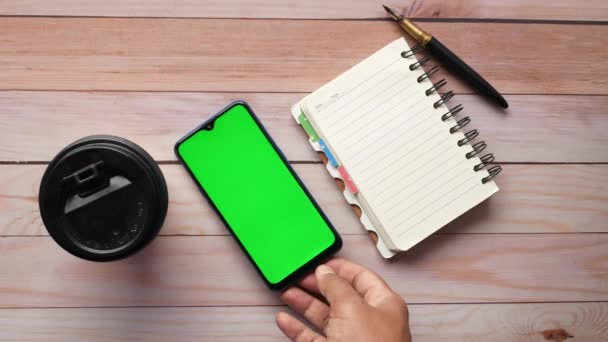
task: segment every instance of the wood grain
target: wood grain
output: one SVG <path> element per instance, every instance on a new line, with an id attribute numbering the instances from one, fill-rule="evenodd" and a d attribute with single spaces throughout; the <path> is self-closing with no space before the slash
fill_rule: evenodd
<path id="1" fill-rule="evenodd" d="M 388 21 L 235 20 L 76 18 L 22 18 L 0 17 L 0 36 L 4 37 L 0 49 L 0 90 L 105 90 L 307 92 L 314 90 L 402 34 L 398 26 Z M 608 94 L 608 67 L 605 50 L 596 48 L 608 44 L 608 25 L 548 25 L 493 23 L 471 23 L 455 25 L 451 23 L 425 23 L 424 27 L 469 63 L 504 94 Z M 458 92 L 470 92 L 469 88 L 450 76 L 450 86 Z"/>
<path id="2" fill-rule="evenodd" d="M 606 20 L 608 16 L 608 6 L 605 1 L 597 0 L 578 1 L 570 0 L 545 1 L 541 0 L 528 1 L 518 0 L 514 1 L 482 0 L 447 1 L 433 0 L 418 1 L 410 0 L 403 1 L 389 0 L 384 1 L 348 0 L 325 1 L 321 0 L 299 1 L 259 0 L 227 0 L 219 2 L 183 0 L 109 0 L 105 1 L 55 0 L 51 3 L 43 0 L 0 0 L 0 15 L 75 16 L 149 17 L 250 18 L 344 19 L 385 18 L 386 14 L 379 5 L 384 4 L 400 9 L 410 17 L 419 18 L 515 19 L 568 20 Z"/>
<path id="3" fill-rule="evenodd" d="M 508 162 L 498 180 L 501 192 L 406 253 L 390 261 L 382 260 L 334 183 L 311 150 L 302 131 L 289 116 L 290 105 L 402 34 L 386 17 L 378 1 L 302 1 L 252 0 L 202 1 L 132 0 L 80 1 L 0 0 L 0 267 L 0 341 L 117 341 L 121 340 L 176 341 L 285 341 L 272 319 L 281 306 L 276 293 L 269 291 L 179 165 L 174 165 L 173 143 L 187 131 L 233 99 L 244 99 L 251 104 L 346 241 L 341 255 L 378 271 L 410 304 L 412 332 L 416 341 L 546 341 L 572 335 L 574 341 L 608 341 L 608 169 L 608 69 L 606 47 L 608 43 L 608 2 L 601 0 L 577 1 L 413 0 L 385 2 L 413 18 L 425 18 L 421 24 L 506 94 L 511 106 L 507 112 L 497 111 L 446 70 L 436 80 L 446 77 L 473 120 L 499 161 Z M 46 164 L 65 144 L 93 132 L 115 134 L 138 142 L 160 162 L 170 189 L 169 213 L 161 234 L 147 249 L 126 260 L 102 264 L 83 261 L 64 252 L 45 232 L 37 208 L 38 183 Z M 596 165 L 545 165 L 541 163 L 601 163 Z"/>
<path id="4" fill-rule="evenodd" d="M 554 304 L 509 304 L 459 305 L 410 305 L 410 317 L 413 336 L 415 341 L 498 341 L 502 342 L 523 341 L 558 341 L 556 333 L 561 333 L 565 336 L 563 341 L 571 341 L 565 338 L 571 335 L 572 341 L 599 341 L 608 340 L 608 327 L 604 323 L 608 314 L 608 303 L 556 303 Z M 548 335 L 552 331 L 554 335 Z"/>
<path id="5" fill-rule="evenodd" d="M 505 165 L 503 172 L 497 180 L 500 192 L 443 229 L 439 233 L 555 233 L 608 232 L 608 165 L 531 165 L 525 166 Z M 0 207 L 2 211 L 0 218 L 0 236 L 47 235 L 39 214 L 37 200 L 39 182 L 46 166 L 40 165 L 0 165 Z M 200 194 L 181 165 L 162 165 L 162 170 L 168 183 L 170 203 L 167 218 L 160 235 L 228 235 L 227 231 L 214 212 Z M 341 234 L 364 234 L 363 228 L 331 178 L 321 165 L 295 164 L 294 168 Z"/>
<path id="6" fill-rule="evenodd" d="M 0 188 L 0 207 L 2 211 L 0 218 L 0 236 L 39 235 L 48 235 L 39 214 L 37 199 L 40 180 L 46 167 L 41 165 L 18 166 L 14 165 L 0 165 L 0 184 L 5 185 Z M 168 186 L 170 202 L 167 217 L 160 235 L 229 235 L 228 231 L 200 193 L 181 165 L 161 165 Z M 332 178 L 324 170 L 321 165 L 294 165 L 295 169 L 326 213 L 330 219 L 343 233 L 358 234 L 364 234 L 363 228 L 338 189 Z"/>
<path id="7" fill-rule="evenodd" d="M 303 98 L 306 94 L 232 93 L 170 93 L 108 92 L 0 91 L 0 150 L 0 161 L 49 161 L 61 149 L 72 141 L 91 134 L 112 134 L 127 138 L 141 145 L 157 160 L 175 160 L 173 145 L 181 136 L 232 101 L 239 99 L 246 100 L 258 114 L 272 136 L 291 161 L 318 161 L 319 159 L 307 142 L 305 134 L 289 114 L 291 105 Z M 465 107 L 463 114 L 473 118 L 471 126 L 480 130 L 482 139 L 486 140 L 499 161 L 516 162 L 608 162 L 608 119 L 608 96 L 534 96 L 528 95 L 506 96 L 511 106 L 506 114 L 476 95 L 458 95 L 452 104 L 463 103 Z"/>
<path id="8" fill-rule="evenodd" d="M 7 237 L 0 239 L 0 249 L 3 253 L 0 263 L 0 307 L 78 307 L 139 306 L 217 306 L 278 304 L 276 294 L 268 290 L 230 236 L 206 236 L 202 237 L 159 237 L 141 253 L 122 261 L 107 263 L 90 263 L 67 254 L 48 237 Z M 367 236 L 344 236 L 344 247 L 341 255 L 377 271 L 401 295 L 411 303 L 463 303 L 608 301 L 608 261 L 606 253 L 608 246 L 608 234 L 502 234 L 498 235 L 478 234 L 433 235 L 396 260 L 389 262 L 381 258 Z"/>
<path id="9" fill-rule="evenodd" d="M 274 316 L 277 312 L 286 310 L 285 307 L 193 307 L 163 308 L 132 308 L 24 309 L 0 309 L 0 337 L 4 340 L 30 342 L 54 342 L 77 341 L 86 336 L 87 341 L 95 342 L 134 341 L 180 341 L 184 342 L 213 341 L 241 341 L 245 335 L 248 341 L 286 341 L 274 323 Z M 608 319 L 608 303 L 557 303 L 553 304 L 460 304 L 409 305 L 410 325 L 414 341 L 481 341 L 490 339 L 497 342 L 526 341 L 546 341 L 542 334 L 548 331 L 562 329 L 577 341 L 599 341 L 608 340 L 608 329 L 605 323 Z"/>

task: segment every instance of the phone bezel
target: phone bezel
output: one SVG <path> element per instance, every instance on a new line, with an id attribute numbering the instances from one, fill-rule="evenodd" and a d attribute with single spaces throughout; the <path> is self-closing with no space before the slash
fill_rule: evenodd
<path id="1" fill-rule="evenodd" d="M 220 111 L 178 140 L 174 147 L 174 152 L 179 161 L 184 167 L 205 198 L 212 208 L 220 218 L 249 260 L 268 287 L 274 290 L 281 290 L 288 287 L 311 272 L 317 266 L 341 249 L 342 245 L 342 239 L 330 221 L 291 166 L 288 160 L 272 138 L 256 115 L 246 102 L 242 101 L 234 101 Z M 243 106 L 253 119 L 257 126 L 262 132 L 293 177 L 298 183 L 334 235 L 334 243 L 278 283 L 272 283 L 266 278 L 261 270 L 247 251 L 239 238 L 224 217 L 201 184 L 197 180 L 193 173 L 179 153 L 179 146 L 195 134 L 201 130 L 207 130 L 210 125 L 212 130 L 214 121 L 236 106 Z"/>

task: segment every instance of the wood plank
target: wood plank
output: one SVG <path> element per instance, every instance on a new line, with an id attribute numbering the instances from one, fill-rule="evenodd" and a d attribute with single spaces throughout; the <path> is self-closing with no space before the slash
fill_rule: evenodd
<path id="1" fill-rule="evenodd" d="M 443 229 L 439 233 L 561 233 L 608 232 L 608 165 L 506 165 L 497 182 L 502 191 Z M 39 181 L 46 166 L 40 165 L 0 165 L 0 209 L 0 236 L 47 235 L 39 214 L 37 200 Z M 191 181 L 180 165 L 162 165 L 162 170 L 168 183 L 170 202 L 168 215 L 160 235 L 228 235 L 227 231 Z M 294 168 L 341 234 L 364 234 L 363 228 L 333 181 L 321 165 L 295 164 Z"/>
<path id="2" fill-rule="evenodd" d="M 286 341 L 274 323 L 274 315 L 286 307 L 244 307 L 170 308 L 89 308 L 67 309 L 0 309 L 0 334 L 4 340 L 30 342 L 59 342 L 80 340 L 84 335 L 90 342 L 113 341 L 197 341 L 236 341 L 245 338 L 249 341 Z M 499 342 L 509 342 L 524 339 L 528 341 L 547 341 L 546 334 L 562 332 L 582 341 L 599 341 L 608 340 L 608 329 L 604 323 L 608 320 L 608 303 L 556 303 L 552 304 L 462 304 L 410 305 L 410 326 L 414 341 L 478 341 L 490 339 Z"/>
<path id="3" fill-rule="evenodd" d="M 179 0 L 109 0 L 105 1 L 55 0 L 51 3 L 41 0 L 0 0 L 0 15 L 75 16 L 146 17 L 253 18 L 342 19 L 385 18 L 387 14 L 381 9 L 379 2 L 362 0 L 344 0 L 330 1 L 316 0 L 293 2 L 270 0 L 230 0 L 218 2 Z M 599 0 L 578 1 L 574 0 L 562 0 L 552 1 L 536 0 L 530 1 L 466 0 L 455 2 L 432 0 L 419 1 L 409 0 L 403 1 L 388 0 L 381 2 L 398 9 L 403 7 L 403 12 L 410 17 L 419 18 L 514 19 L 570 20 L 608 20 L 608 6 L 605 1 Z"/>
<path id="4" fill-rule="evenodd" d="M 246 100 L 260 117 L 269 132 L 290 160 L 320 161 L 308 143 L 305 133 L 295 122 L 290 113 L 291 105 L 301 99 L 306 94 L 191 93 L 73 92 L 0 92 L 0 130 L 5 133 L 0 136 L 0 160 L 15 161 L 33 160 L 48 161 L 62 148 L 71 142 L 86 135 L 103 133 L 125 137 L 141 145 L 157 160 L 176 160 L 173 150 L 174 143 L 189 131 L 234 100 L 241 99 Z M 31 139 L 21 139 L 25 134 Z M 608 105 L 608 96 L 605 100 Z M 608 114 L 606 120 L 608 126 Z"/>
<path id="5" fill-rule="evenodd" d="M 69 90 L 112 90 L 306 92 L 314 90 L 402 34 L 397 25 L 388 21 L 235 20 L 76 18 L 25 18 L 0 17 L 0 36 L 5 37 L 0 47 L 0 89 Z M 550 25 L 491 23 L 424 23 L 425 27 L 487 78 L 502 92 L 508 94 L 608 94 L 608 68 L 605 51 L 596 47 L 608 44 L 608 25 Z M 469 88 L 450 76 L 451 86 L 458 92 L 470 92 Z M 564 58 L 576 51 L 576 58 Z"/>
<path id="6" fill-rule="evenodd" d="M 42 165 L 0 165 L 0 197 L 0 236 L 41 235 L 48 235 L 40 217 L 37 198 L 40 181 L 46 167 Z M 167 217 L 160 235 L 230 235 L 215 213 L 202 196 L 181 165 L 162 165 L 161 168 L 168 185 L 170 202 Z M 333 179 L 323 170 L 322 165 L 308 165 L 294 165 L 295 169 L 326 213 L 331 221 L 344 233 L 351 234 L 364 234 L 363 228 L 351 208 L 343 197 Z"/>
<path id="7" fill-rule="evenodd" d="M 319 161 L 318 156 L 311 150 L 304 133 L 289 114 L 291 105 L 301 99 L 306 94 L 227 93 L 58 92 L 2 91 L 0 97 L 0 161 L 49 161 L 62 148 L 74 140 L 87 135 L 104 133 L 125 137 L 143 146 L 157 160 L 174 160 L 173 144 L 188 131 L 233 100 L 242 99 L 249 102 L 289 159 L 293 161 Z M 608 96 L 532 96 L 528 95 L 506 96 L 512 107 L 506 114 L 476 95 L 458 95 L 452 104 L 463 103 L 465 107 L 464 113 L 473 119 L 471 126 L 480 130 L 482 138 L 488 142 L 490 151 L 495 153 L 499 161 L 516 162 L 608 162 L 608 121 Z"/>
<path id="8" fill-rule="evenodd" d="M 266 305 L 279 303 L 276 294 L 268 290 L 230 236 L 181 237 L 159 237 L 141 253 L 122 261 L 109 263 L 93 263 L 77 259 L 63 251 L 49 237 L 6 237 L 0 239 L 0 249 L 3 253 L 0 263 L 0 307 L 73 307 L 144 306 L 201 306 Z M 583 301 L 608 301 L 608 234 L 540 234 L 528 235 L 450 234 L 433 236 L 397 259 L 389 262 L 381 258 L 366 236 L 345 236 L 342 256 L 365 265 L 381 274 L 394 289 L 411 303 L 560 302 Z"/>

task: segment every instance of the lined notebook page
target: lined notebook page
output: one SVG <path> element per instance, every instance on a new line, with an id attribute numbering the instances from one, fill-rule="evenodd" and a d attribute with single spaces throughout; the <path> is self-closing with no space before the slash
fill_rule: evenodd
<path id="1" fill-rule="evenodd" d="M 359 195 L 375 222 L 384 233 L 382 237 L 389 248 L 396 250 L 406 250 L 499 190 L 493 182 L 482 184 L 482 178 L 489 174 L 484 170 L 476 172 L 472 169 L 481 161 L 477 158 L 466 159 L 465 154 L 473 150 L 470 145 L 458 146 L 458 140 L 465 138 L 462 132 L 450 133 L 450 128 L 456 125 L 456 120 L 441 121 L 441 116 L 449 110 L 445 105 L 435 109 L 433 105 L 439 99 L 439 95 L 426 96 L 425 91 L 432 86 L 430 80 L 418 84 L 417 79 L 424 71 L 420 68 L 414 72 L 408 67 L 417 61 L 415 57 L 403 58 L 400 53 L 410 49 L 404 39 L 398 39 L 309 96 L 303 102 L 302 108 L 314 127 L 339 161 L 346 169 L 359 190 Z"/>

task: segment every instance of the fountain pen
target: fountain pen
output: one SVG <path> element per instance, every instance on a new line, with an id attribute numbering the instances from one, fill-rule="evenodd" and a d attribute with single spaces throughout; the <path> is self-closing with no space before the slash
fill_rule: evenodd
<path id="1" fill-rule="evenodd" d="M 430 53 L 443 63 L 455 73 L 463 79 L 479 93 L 504 108 L 508 108 L 508 103 L 498 91 L 493 87 L 481 76 L 434 37 L 417 26 L 411 21 L 398 13 L 389 7 L 382 5 L 391 18 L 398 22 L 399 25 L 423 47 L 427 49 Z"/>

